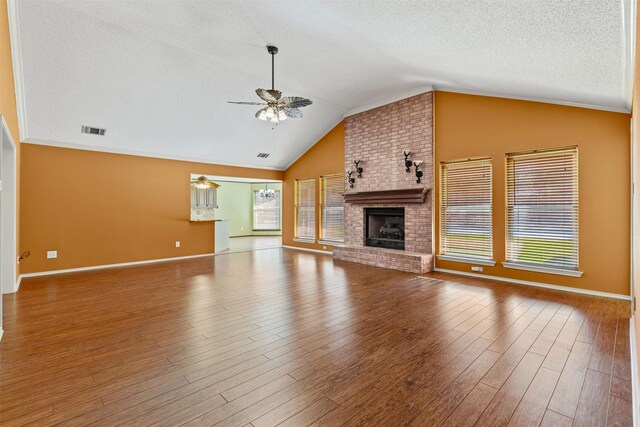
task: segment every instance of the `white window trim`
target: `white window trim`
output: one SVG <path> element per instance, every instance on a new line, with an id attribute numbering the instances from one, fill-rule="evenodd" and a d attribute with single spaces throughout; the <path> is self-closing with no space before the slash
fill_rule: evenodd
<path id="1" fill-rule="evenodd" d="M 294 183 L 294 193 L 295 191 L 294 200 L 294 236 L 293 241 L 301 243 L 316 243 L 317 233 L 317 229 L 318 225 L 316 220 L 317 212 L 317 203 L 315 203 L 316 198 L 317 194 L 316 182 L 315 178 L 304 178 L 302 179 L 296 179 Z M 298 237 L 299 231 L 298 217 L 299 203 L 299 183 L 303 181 L 313 181 L 314 197 L 314 203 L 313 207 L 314 213 L 314 232 L 313 236 L 307 237 Z"/>
<path id="2" fill-rule="evenodd" d="M 279 202 L 277 208 L 273 208 L 277 211 L 278 220 L 279 218 L 278 224 L 278 228 L 264 229 L 266 228 L 256 228 L 255 225 L 256 216 L 256 212 L 255 195 L 261 190 L 253 190 L 252 209 L 252 231 L 259 232 L 277 232 L 282 231 L 282 203 L 281 194 L 280 190 L 274 190 L 277 194 L 278 200 Z"/>
<path id="3" fill-rule="evenodd" d="M 581 277 L 583 274 L 583 272 L 576 270 L 533 265 L 529 264 L 525 264 L 514 262 L 506 261 L 501 264 L 506 268 L 536 272 L 559 275 L 567 276 L 572 277 Z"/>
<path id="4" fill-rule="evenodd" d="M 300 243 L 316 243 L 316 240 L 311 238 L 301 238 L 295 237 L 294 236 L 293 241 Z"/>
<path id="5" fill-rule="evenodd" d="M 444 253 L 438 256 L 438 259 L 455 262 L 474 263 L 490 266 L 494 266 L 496 262 L 488 258 L 476 258 L 471 255 L 446 253 L 446 246 L 444 243 L 445 235 L 444 231 L 445 221 L 443 209 L 445 192 L 443 185 L 445 177 L 444 167 L 447 165 L 460 164 L 467 165 L 472 162 L 488 162 L 490 174 L 489 179 L 489 191 L 491 207 L 491 217 L 490 224 L 491 230 L 488 236 L 491 249 L 491 257 L 494 257 L 493 237 L 494 233 L 493 215 L 495 207 L 493 197 L 493 158 L 490 156 L 484 157 L 470 158 L 440 162 L 440 178 L 439 182 L 440 190 L 439 199 L 440 205 L 439 207 L 441 215 L 440 226 L 440 246 Z"/>
<path id="6" fill-rule="evenodd" d="M 335 241 L 323 240 L 318 240 L 317 242 L 318 244 L 336 246 L 344 246 L 344 242 Z"/>
<path id="7" fill-rule="evenodd" d="M 496 262 L 493 260 L 488 259 L 467 257 L 447 254 L 445 255 L 438 255 L 437 257 L 439 260 L 457 262 L 465 263 L 482 265 L 489 266 L 495 266 Z"/>

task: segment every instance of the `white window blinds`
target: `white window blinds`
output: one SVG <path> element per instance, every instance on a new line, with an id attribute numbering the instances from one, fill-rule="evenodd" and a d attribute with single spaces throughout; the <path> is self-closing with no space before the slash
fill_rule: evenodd
<path id="1" fill-rule="evenodd" d="M 281 230 L 280 219 L 280 191 L 276 190 L 272 197 L 262 197 L 259 191 L 254 191 L 253 199 L 253 230 Z"/>
<path id="2" fill-rule="evenodd" d="M 572 148 L 513 154 L 507 154 L 507 261 L 512 262 L 539 265 L 556 268 L 578 269 L 578 159 L 577 148 Z"/>
<path id="3" fill-rule="evenodd" d="M 441 163 L 441 254 L 445 255 L 491 259 L 493 255 L 492 238 L 492 167 L 490 158 L 485 158 Z"/>
<path id="4" fill-rule="evenodd" d="M 344 174 L 338 174 L 334 175 L 326 176 L 321 177 L 321 239 L 330 242 L 344 242 L 344 200 L 342 194 L 344 190 Z"/>
<path id="5" fill-rule="evenodd" d="M 315 179 L 313 178 L 308 179 L 296 180 L 296 237 L 303 239 L 315 239 Z"/>

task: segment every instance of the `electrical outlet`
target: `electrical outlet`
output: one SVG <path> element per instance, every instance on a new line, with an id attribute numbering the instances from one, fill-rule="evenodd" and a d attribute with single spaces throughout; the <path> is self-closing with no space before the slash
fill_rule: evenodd
<path id="1" fill-rule="evenodd" d="M 181 243 L 180 241 L 176 241 L 175 243 L 175 247 L 178 248 L 180 248 L 181 244 Z"/>
<path id="2" fill-rule="evenodd" d="M 241 226 L 240 229 L 242 231 L 244 231 L 244 226 Z"/>
<path id="3" fill-rule="evenodd" d="M 57 258 L 57 251 L 47 251 L 47 259 L 53 259 Z"/>
<path id="4" fill-rule="evenodd" d="M 472 266 L 471 269 L 472 271 L 477 272 L 483 272 L 483 267 L 479 266 Z"/>

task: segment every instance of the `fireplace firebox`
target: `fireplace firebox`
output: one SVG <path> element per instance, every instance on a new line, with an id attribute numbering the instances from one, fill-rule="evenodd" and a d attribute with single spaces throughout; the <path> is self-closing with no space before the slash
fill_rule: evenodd
<path id="1" fill-rule="evenodd" d="M 377 247 L 400 250 L 405 250 L 405 235 L 404 208 L 365 208 L 366 222 L 366 233 L 365 246 Z"/>

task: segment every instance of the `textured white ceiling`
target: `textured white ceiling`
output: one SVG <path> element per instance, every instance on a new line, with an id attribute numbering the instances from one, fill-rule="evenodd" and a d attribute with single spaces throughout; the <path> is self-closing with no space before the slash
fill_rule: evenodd
<path id="1" fill-rule="evenodd" d="M 582 105 L 614 110 L 627 110 L 631 95 L 629 68 L 632 55 L 632 0 L 566 0 L 292 1 L 119 1 L 10 0 L 10 10 L 23 140 L 34 142 L 126 153 L 283 169 L 333 127 L 347 113 L 379 101 L 418 92 L 427 87 Z M 254 89 L 270 85 L 270 59 L 264 47 L 272 43 L 281 49 L 276 58 L 276 87 L 286 95 L 306 96 L 315 102 L 304 110 L 305 118 L 288 120 L 275 128 L 252 117 L 258 107 L 226 104 L 228 100 L 257 101 Z M 106 137 L 80 134 L 81 124 L 107 128 Z M 266 159 L 256 158 L 258 151 L 272 154 Z"/>

